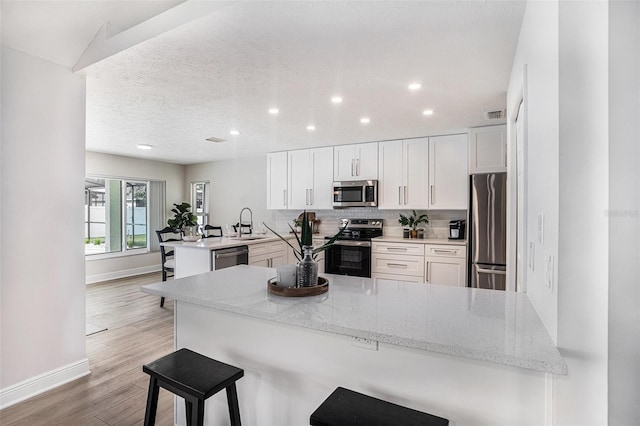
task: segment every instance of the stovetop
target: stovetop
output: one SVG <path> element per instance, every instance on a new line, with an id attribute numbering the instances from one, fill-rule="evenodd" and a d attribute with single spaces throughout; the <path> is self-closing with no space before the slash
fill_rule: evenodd
<path id="1" fill-rule="evenodd" d="M 344 227 L 346 223 L 346 228 L 342 235 L 337 239 L 342 240 L 352 240 L 367 241 L 383 235 L 383 219 L 341 219 L 341 223 L 340 227 Z"/>

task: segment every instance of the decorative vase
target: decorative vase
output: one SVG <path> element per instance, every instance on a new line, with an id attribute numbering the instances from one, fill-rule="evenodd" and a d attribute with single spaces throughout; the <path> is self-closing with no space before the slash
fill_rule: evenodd
<path id="1" fill-rule="evenodd" d="M 412 229 L 411 231 L 410 229 L 410 238 L 417 238 L 418 234 L 418 231 L 416 229 Z"/>
<path id="2" fill-rule="evenodd" d="M 313 246 L 303 246 L 303 259 L 297 264 L 297 287 L 305 287 L 316 286 L 318 283 L 318 264 L 313 258 Z"/>
<path id="3" fill-rule="evenodd" d="M 409 238 L 410 234 L 410 230 L 408 229 L 403 229 L 403 238 Z"/>

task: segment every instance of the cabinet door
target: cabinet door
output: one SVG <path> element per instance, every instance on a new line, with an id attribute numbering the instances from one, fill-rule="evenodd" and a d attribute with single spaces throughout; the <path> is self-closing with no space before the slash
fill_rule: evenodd
<path id="1" fill-rule="evenodd" d="M 333 148 L 327 147 L 314 149 L 310 151 L 311 158 L 312 180 L 308 197 L 309 201 L 308 207 L 316 209 L 332 209 L 333 187 Z"/>
<path id="2" fill-rule="evenodd" d="M 402 141 L 390 141 L 378 143 L 379 153 L 378 157 L 379 161 L 378 206 L 379 209 L 402 209 L 403 164 L 403 145 Z"/>
<path id="3" fill-rule="evenodd" d="M 309 207 L 309 203 L 311 184 L 311 175 L 312 169 L 310 166 L 310 150 L 288 151 L 288 209 L 304 210 Z"/>
<path id="4" fill-rule="evenodd" d="M 469 131 L 469 174 L 500 172 L 507 172 L 507 142 L 506 125 L 500 125 L 477 128 L 471 128 Z"/>
<path id="5" fill-rule="evenodd" d="M 354 167 L 357 180 L 374 180 L 378 179 L 378 145 L 377 141 L 372 143 L 367 143 L 355 145 L 355 163 Z"/>
<path id="6" fill-rule="evenodd" d="M 287 263 L 287 257 L 285 253 L 281 252 L 282 253 L 272 256 L 269 263 L 270 267 L 274 268 L 280 265 L 288 264 Z"/>
<path id="7" fill-rule="evenodd" d="M 466 285 L 466 262 L 465 258 L 426 257 L 425 262 L 425 280 L 427 283 L 434 284 L 465 287 Z"/>
<path id="8" fill-rule="evenodd" d="M 271 153 L 267 155 L 267 209 L 287 209 L 287 152 L 279 152 L 277 153 Z"/>
<path id="9" fill-rule="evenodd" d="M 355 180 L 355 162 L 356 158 L 355 151 L 355 145 L 343 145 L 339 146 L 334 146 L 333 151 L 334 175 L 333 177 L 335 181 L 342 181 Z"/>
<path id="10" fill-rule="evenodd" d="M 467 152 L 468 138 L 466 134 L 433 137 L 429 138 L 429 209 L 467 210 L 468 202 L 468 191 Z"/>
<path id="11" fill-rule="evenodd" d="M 402 194 L 403 202 L 402 208 L 415 209 L 428 209 L 428 182 L 429 174 L 428 170 L 429 164 L 429 143 L 428 145 L 429 137 L 403 141 L 403 161 L 404 165 Z"/>

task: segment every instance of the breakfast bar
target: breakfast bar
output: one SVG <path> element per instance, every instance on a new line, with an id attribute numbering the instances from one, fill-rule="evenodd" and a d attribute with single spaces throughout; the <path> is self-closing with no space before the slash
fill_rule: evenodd
<path id="1" fill-rule="evenodd" d="M 241 265 L 234 267 L 142 287 L 143 292 L 175 299 L 175 347 L 185 347 L 244 369 L 245 376 L 238 384 L 241 416 L 245 424 L 266 425 L 307 425 L 310 413 L 338 386 L 344 386 L 391 402 L 451 419 L 452 424 L 545 424 L 545 412 L 551 405 L 550 384 L 556 375 L 567 375 L 567 367 L 531 304 L 526 294 L 375 279 L 328 275 L 329 292 L 311 297 L 283 297 L 267 292 L 267 281 L 276 275 L 275 269 Z M 205 424 L 216 424 L 227 417 L 226 402 L 224 398 L 207 403 Z M 178 425 L 184 422 L 183 404 L 176 404 Z"/>

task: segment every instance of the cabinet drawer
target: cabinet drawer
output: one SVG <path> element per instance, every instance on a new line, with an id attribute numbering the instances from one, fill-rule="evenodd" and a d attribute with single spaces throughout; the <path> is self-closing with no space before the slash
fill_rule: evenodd
<path id="1" fill-rule="evenodd" d="M 405 255 L 422 256 L 424 255 L 424 244 L 410 244 L 396 243 L 374 242 L 372 245 L 372 253 L 391 254 Z"/>
<path id="2" fill-rule="evenodd" d="M 425 247 L 425 256 L 450 257 L 466 257 L 466 246 L 462 245 L 434 245 L 427 244 Z"/>
<path id="3" fill-rule="evenodd" d="M 424 277 L 424 256 L 408 256 L 400 254 L 382 254 L 372 253 L 372 273 L 388 274 L 408 276 Z"/>
<path id="4" fill-rule="evenodd" d="M 400 281 L 420 283 L 424 283 L 423 277 L 403 275 L 396 275 L 388 274 L 374 273 L 371 278 L 375 280 L 380 279 L 395 281 Z"/>
<path id="5" fill-rule="evenodd" d="M 285 252 L 287 245 L 281 241 L 276 242 L 271 242 L 267 243 L 255 244 L 249 246 L 249 259 L 250 263 L 261 258 L 271 258 L 279 256 L 286 256 Z"/>

